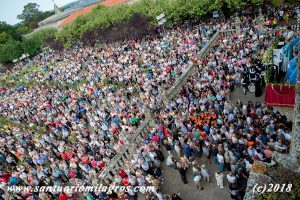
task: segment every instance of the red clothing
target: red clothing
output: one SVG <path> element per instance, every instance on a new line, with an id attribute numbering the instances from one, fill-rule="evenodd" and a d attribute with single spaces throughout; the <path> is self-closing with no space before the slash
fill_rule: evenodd
<path id="1" fill-rule="evenodd" d="M 68 200 L 68 196 L 65 194 L 63 193 L 59 195 L 59 200 Z"/>
<path id="2" fill-rule="evenodd" d="M 73 153 L 71 152 L 67 154 L 68 159 L 72 159 L 73 155 Z"/>
<path id="3" fill-rule="evenodd" d="M 105 166 L 107 164 L 103 161 L 101 161 L 99 165 L 99 166 L 102 170 Z"/>
<path id="4" fill-rule="evenodd" d="M 61 153 L 61 156 L 63 160 L 66 160 L 67 159 L 67 155 L 65 153 Z"/>
<path id="5" fill-rule="evenodd" d="M 167 137 L 171 134 L 170 133 L 168 129 L 166 127 L 164 131 L 164 136 Z"/>
<path id="6" fill-rule="evenodd" d="M 76 173 L 73 171 L 70 172 L 70 177 L 73 178 L 75 178 L 76 177 Z"/>
<path id="7" fill-rule="evenodd" d="M 120 170 L 119 175 L 122 179 L 123 177 L 123 179 L 128 177 L 124 170 Z"/>
<path id="8" fill-rule="evenodd" d="M 88 164 L 89 162 L 89 161 L 87 156 L 83 156 L 81 159 L 84 164 Z"/>
<path id="9" fill-rule="evenodd" d="M 158 143 L 159 143 L 160 138 L 158 138 L 160 137 L 156 135 L 152 137 L 152 140 Z"/>
<path id="10" fill-rule="evenodd" d="M 1 176 L 0 180 L 0 184 L 2 182 L 8 182 L 10 178 L 10 174 L 9 173 L 5 173 L 5 174 Z"/>

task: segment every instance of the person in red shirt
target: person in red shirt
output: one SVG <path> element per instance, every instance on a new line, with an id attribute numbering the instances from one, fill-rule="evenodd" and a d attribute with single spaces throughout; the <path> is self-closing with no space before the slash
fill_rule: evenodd
<path id="1" fill-rule="evenodd" d="M 59 200 L 68 200 L 68 196 L 64 193 L 61 193 L 59 196 Z"/>
<path id="2" fill-rule="evenodd" d="M 123 179 L 128 177 L 124 170 L 120 170 L 119 175 L 122 179 L 123 177 Z"/>

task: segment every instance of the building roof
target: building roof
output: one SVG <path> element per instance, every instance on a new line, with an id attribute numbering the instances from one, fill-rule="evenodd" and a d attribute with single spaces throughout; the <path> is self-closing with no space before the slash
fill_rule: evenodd
<path id="1" fill-rule="evenodd" d="M 76 19 L 77 17 L 82 16 L 90 12 L 94 8 L 98 5 L 98 4 L 96 4 L 94 4 L 76 11 L 71 14 L 62 21 L 59 25 L 59 27 L 62 27 L 70 23 Z M 109 7 L 115 6 L 123 3 L 127 3 L 129 1 L 127 0 L 105 0 L 100 3 L 99 4 Z"/>
<path id="2" fill-rule="evenodd" d="M 77 12 L 75 11 L 79 9 L 74 9 L 76 10 L 71 10 L 63 12 L 58 13 L 51 16 L 50 16 L 42 21 L 38 23 L 38 25 L 39 27 L 44 26 L 47 24 L 53 23 L 65 18 L 72 14 L 73 12 Z"/>
<path id="3" fill-rule="evenodd" d="M 61 7 L 64 8 L 65 11 L 70 10 L 81 8 L 97 3 L 98 3 L 102 0 L 77 0 L 63 6 Z"/>

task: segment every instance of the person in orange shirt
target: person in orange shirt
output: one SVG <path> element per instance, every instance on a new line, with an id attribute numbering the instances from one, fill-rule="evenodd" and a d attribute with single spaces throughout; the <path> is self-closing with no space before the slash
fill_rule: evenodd
<path id="1" fill-rule="evenodd" d="M 207 139 L 206 133 L 202 130 L 203 131 L 200 131 L 201 138 L 204 140 Z"/>
<path id="2" fill-rule="evenodd" d="M 255 141 L 248 141 L 247 144 L 248 146 L 252 146 L 253 147 L 255 143 L 253 142 Z"/>

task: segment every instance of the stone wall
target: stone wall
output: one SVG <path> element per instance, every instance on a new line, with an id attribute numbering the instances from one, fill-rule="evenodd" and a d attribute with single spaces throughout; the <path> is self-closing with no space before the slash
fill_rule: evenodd
<path id="1" fill-rule="evenodd" d="M 299 58 L 300 54 L 300 51 L 298 53 L 298 78 L 296 86 L 296 93 L 294 110 L 293 133 L 291 148 L 291 153 L 299 162 L 300 158 L 300 62 Z M 298 29 L 294 29 L 299 31 L 298 32 L 300 35 L 300 33 L 299 29 Z M 299 28 L 299 25 L 298 23 L 296 26 Z M 300 43 L 299 46 L 300 47 Z M 300 48 L 298 49 L 300 50 Z"/>

